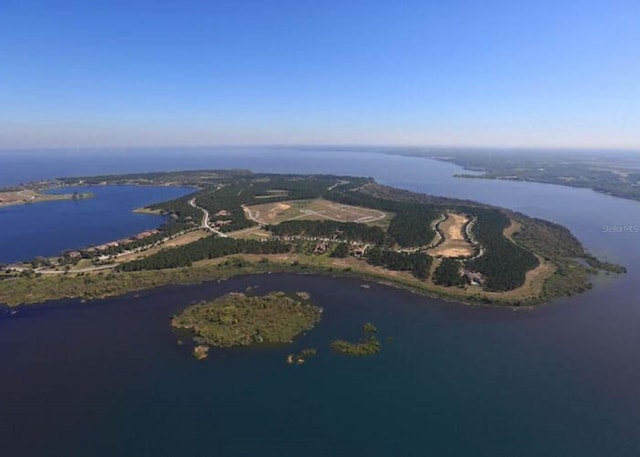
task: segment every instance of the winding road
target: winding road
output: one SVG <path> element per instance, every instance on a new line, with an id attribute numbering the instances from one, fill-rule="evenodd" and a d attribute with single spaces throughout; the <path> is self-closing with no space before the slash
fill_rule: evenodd
<path id="1" fill-rule="evenodd" d="M 201 227 L 206 230 L 210 231 L 221 237 L 225 238 L 229 236 L 215 229 L 209 225 L 210 214 L 207 210 L 201 207 L 196 204 L 196 200 L 197 199 L 193 198 L 188 201 L 189 205 L 202 211 L 203 215 L 201 223 Z"/>

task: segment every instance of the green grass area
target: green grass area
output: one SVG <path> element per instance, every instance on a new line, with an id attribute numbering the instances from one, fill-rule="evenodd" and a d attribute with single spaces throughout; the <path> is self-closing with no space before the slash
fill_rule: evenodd
<path id="1" fill-rule="evenodd" d="M 269 344 L 288 343 L 301 333 L 312 329 L 320 319 L 322 310 L 298 295 L 291 297 L 282 292 L 272 292 L 263 296 L 250 296 L 240 293 L 231 293 L 209 302 L 203 302 L 188 307 L 182 312 L 172 318 L 171 324 L 174 329 L 187 330 L 193 334 L 193 340 L 196 344 L 217 347 L 245 346 L 259 344 Z"/>

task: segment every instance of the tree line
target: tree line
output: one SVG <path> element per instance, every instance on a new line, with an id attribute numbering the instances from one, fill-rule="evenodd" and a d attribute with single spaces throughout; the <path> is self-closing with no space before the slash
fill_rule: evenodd
<path id="1" fill-rule="evenodd" d="M 485 289 L 493 291 L 505 291 L 517 288 L 524 284 L 527 272 L 540 264 L 537 257 L 527 250 L 515 244 L 505 237 L 502 231 L 510 225 L 509 219 L 501 210 L 474 208 L 473 212 L 479 217 L 474 227 L 474 234 L 484 248 L 484 254 L 478 258 L 467 261 L 468 268 L 482 273 L 485 278 Z"/>
<path id="2" fill-rule="evenodd" d="M 361 241 L 367 243 L 384 244 L 387 238 L 386 234 L 381 228 L 353 222 L 341 222 L 329 220 L 322 221 L 300 220 L 292 220 L 290 221 L 285 221 L 279 224 L 267 226 L 267 230 L 277 236 L 301 236 L 330 238 L 337 234 L 342 239 L 346 239 L 356 241 Z"/>
<path id="3" fill-rule="evenodd" d="M 459 260 L 452 258 L 443 258 L 440 264 L 435 270 L 432 279 L 435 284 L 442 285 L 446 287 L 458 286 L 466 283 L 465 277 L 461 275 L 461 263 Z"/>
<path id="4" fill-rule="evenodd" d="M 215 237 L 207 237 L 182 246 L 167 249 L 141 259 L 122 264 L 119 268 L 123 271 L 153 270 L 191 266 L 194 261 L 217 258 L 240 253 L 255 254 L 270 254 L 285 253 L 290 250 L 289 245 L 275 240 L 262 241 Z"/>
<path id="5" fill-rule="evenodd" d="M 432 223 L 441 213 L 442 209 L 434 206 L 418 203 L 383 199 L 359 192 L 353 192 L 337 189 L 328 195 L 329 199 L 345 204 L 370 208 L 392 213 L 395 215 L 391 220 L 387 233 L 399 246 L 404 247 L 424 246 L 430 244 L 436 235 Z"/>
<path id="6" fill-rule="evenodd" d="M 421 253 L 404 253 L 391 250 L 377 248 L 373 248 L 367 251 L 366 260 L 369 264 L 383 267 L 391 270 L 402 271 L 410 271 L 417 279 L 427 279 L 432 260 L 431 256 Z"/>

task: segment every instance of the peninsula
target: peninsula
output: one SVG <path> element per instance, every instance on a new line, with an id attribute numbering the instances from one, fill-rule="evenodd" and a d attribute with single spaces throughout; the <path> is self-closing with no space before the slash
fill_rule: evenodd
<path id="1" fill-rule="evenodd" d="M 0 207 L 45 202 L 64 200 L 80 200 L 90 198 L 94 195 L 88 193 L 84 193 L 74 192 L 66 194 L 52 194 L 42 193 L 39 189 L 30 187 L 20 187 L 16 188 L 0 190 Z"/>
<path id="2" fill-rule="evenodd" d="M 291 272 L 352 276 L 402 287 L 433 296 L 462 302 L 519 306 L 539 303 L 559 296 L 575 294 L 590 288 L 589 275 L 600 271 L 622 273 L 625 268 L 601 261 L 587 253 L 579 241 L 565 227 L 515 212 L 470 201 L 423 195 L 380 185 L 372 179 L 348 176 L 251 173 L 245 170 L 206 170 L 57 179 L 50 182 L 50 187 L 119 184 L 193 186 L 195 191 L 183 197 L 152 205 L 142 210 L 170 216 L 159 229 L 123 240 L 63 253 L 59 257 L 8 266 L 0 276 L 0 303 L 15 305 L 68 297 L 88 299 L 117 295 L 169 284 L 190 284 L 244 274 Z"/>

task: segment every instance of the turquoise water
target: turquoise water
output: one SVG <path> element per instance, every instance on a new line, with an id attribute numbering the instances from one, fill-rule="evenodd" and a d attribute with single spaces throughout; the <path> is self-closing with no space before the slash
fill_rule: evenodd
<path id="1" fill-rule="evenodd" d="M 381 182 L 416 190 L 485 201 L 561 222 L 571 228 L 591 250 L 627 266 L 630 273 L 619 278 L 601 278 L 593 291 L 526 311 L 469 307 L 430 299 L 376 284 L 365 290 L 357 280 L 288 275 L 235 278 L 224 282 L 188 287 L 173 287 L 86 304 L 68 301 L 20 309 L 17 314 L 0 316 L 0 436 L 5 456 L 67 455 L 134 456 L 218 455 L 223 456 L 414 456 L 640 456 L 640 359 L 640 322 L 638 268 L 640 264 L 640 233 L 605 234 L 602 225 L 639 223 L 640 204 L 582 190 L 526 183 L 457 180 L 451 177 L 458 167 L 420 159 L 331 152 L 307 159 L 290 150 L 273 153 L 267 161 L 262 150 L 239 153 L 202 155 L 197 167 L 230 167 L 253 163 L 257 171 L 327 172 L 376 176 Z M 170 315 L 192 302 L 257 285 L 259 290 L 307 290 L 325 311 L 323 323 L 289 347 L 214 352 L 209 360 L 198 363 L 177 343 L 168 326 Z M 349 359 L 332 354 L 326 347 L 333 337 L 355 337 L 364 321 L 374 321 L 383 337 L 393 336 L 379 356 L 369 359 Z M 286 354 L 307 346 L 318 347 L 320 354 L 301 367 L 286 365 Z"/>

